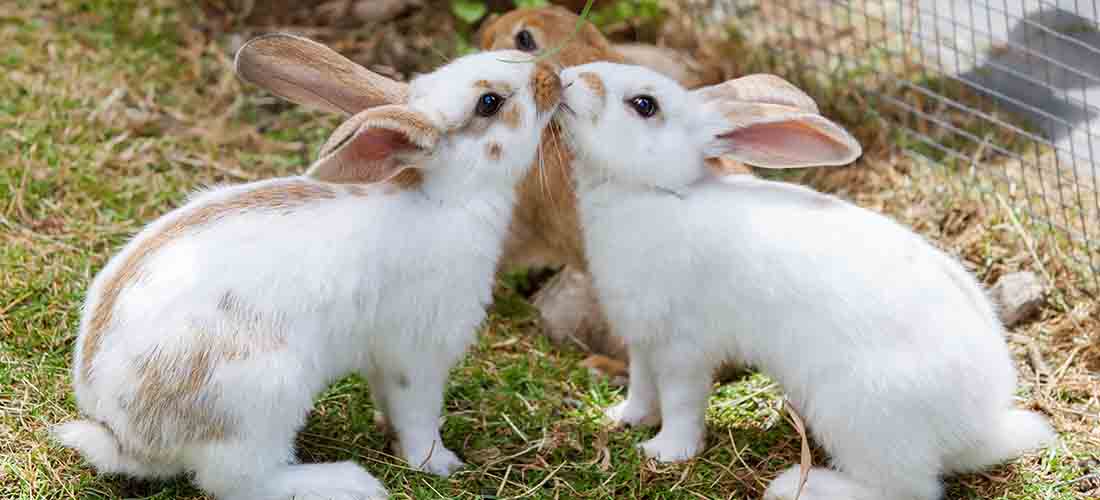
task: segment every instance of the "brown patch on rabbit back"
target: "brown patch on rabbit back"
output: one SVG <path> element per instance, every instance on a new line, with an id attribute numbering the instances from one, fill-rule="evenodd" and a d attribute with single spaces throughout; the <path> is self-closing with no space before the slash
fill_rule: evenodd
<path id="1" fill-rule="evenodd" d="M 83 345 L 81 373 L 86 383 L 92 379 L 93 363 L 109 327 L 112 323 L 118 299 L 124 289 L 143 278 L 144 264 L 152 255 L 193 228 L 202 226 L 232 214 L 256 210 L 292 210 L 315 201 L 335 198 L 336 193 L 332 187 L 325 184 L 296 179 L 288 181 L 268 183 L 248 191 L 237 193 L 231 197 L 196 207 L 177 215 L 157 232 L 146 236 L 124 256 L 120 266 L 112 275 L 107 276 L 88 323 Z"/>
<path id="2" fill-rule="evenodd" d="M 196 348 L 173 352 L 169 350 L 155 350 L 147 354 L 137 365 L 138 386 L 128 407 L 135 430 L 149 442 L 156 443 L 164 433 L 164 426 L 172 426 L 179 441 L 198 442 L 227 439 L 235 432 L 231 419 L 219 411 L 217 393 L 213 380 L 218 369 L 231 362 L 251 359 L 256 356 L 286 349 L 285 322 L 279 313 L 266 313 L 247 303 L 232 291 L 226 291 L 219 297 L 214 318 L 188 320 L 185 336 L 196 344 Z"/>
<path id="3" fill-rule="evenodd" d="M 137 365 L 138 386 L 133 399 L 126 407 L 134 433 L 144 437 L 148 447 L 155 450 L 174 446 L 181 442 L 198 442 L 223 440 L 232 434 L 229 418 L 220 414 L 213 406 L 216 397 L 209 393 L 207 385 L 215 364 L 215 353 L 209 350 L 198 350 L 187 355 L 165 359 L 163 354 L 153 354 Z M 165 442 L 165 426 L 172 426 L 174 442 Z"/>
<path id="4" fill-rule="evenodd" d="M 492 161 L 500 161 L 502 154 L 502 148 L 500 144 L 496 142 L 491 142 L 486 145 L 486 157 Z"/>

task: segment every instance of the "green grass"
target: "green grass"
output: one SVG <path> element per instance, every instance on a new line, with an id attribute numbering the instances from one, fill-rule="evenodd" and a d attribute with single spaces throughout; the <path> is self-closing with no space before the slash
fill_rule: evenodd
<path id="1" fill-rule="evenodd" d="M 299 172 L 336 119 L 295 109 L 281 111 L 253 89 L 242 89 L 231 74 L 225 46 L 188 27 L 190 13 L 166 1 L 15 1 L 0 4 L 0 60 L 5 76 L 0 81 L 0 327 L 0 498 L 16 500 L 72 498 L 203 498 L 186 480 L 144 482 L 95 474 L 76 454 L 48 442 L 47 426 L 76 417 L 69 381 L 70 353 L 86 285 L 109 256 L 137 229 L 177 204 L 195 187 Z M 412 471 L 388 453 L 386 438 L 372 423 L 372 409 L 365 384 L 355 376 L 338 382 L 320 398 L 298 443 L 303 461 L 357 460 L 382 480 L 396 498 L 757 498 L 774 475 L 798 461 L 799 437 L 781 413 L 781 389 L 757 374 L 716 389 L 708 415 L 709 439 L 706 452 L 686 465 L 661 465 L 641 459 L 634 447 L 653 431 L 610 432 L 601 420 L 601 410 L 624 395 L 580 366 L 581 354 L 556 348 L 537 335 L 531 309 L 513 288 L 525 286 L 520 275 L 498 286 L 498 299 L 476 347 L 454 373 L 447 391 L 444 441 L 471 465 L 447 480 Z M 1100 456 L 1067 434 L 1067 445 L 982 474 L 950 480 L 950 499 L 1079 500 L 1094 486 L 1086 476 Z"/>

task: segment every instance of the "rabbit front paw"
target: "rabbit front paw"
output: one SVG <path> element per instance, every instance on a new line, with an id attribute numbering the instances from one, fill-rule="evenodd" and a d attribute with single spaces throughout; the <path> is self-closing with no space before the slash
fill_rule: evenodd
<path id="1" fill-rule="evenodd" d="M 433 448 L 423 450 L 418 453 L 403 454 L 406 461 L 413 467 L 421 471 L 444 477 L 448 476 L 455 471 L 465 466 L 464 462 L 454 453 L 437 442 Z"/>
<path id="2" fill-rule="evenodd" d="M 654 459 L 661 462 L 681 462 L 686 461 L 692 458 L 702 451 L 703 445 L 702 440 L 672 438 L 667 436 L 663 436 L 659 433 L 656 437 L 639 445 L 646 457 Z"/>
<path id="3" fill-rule="evenodd" d="M 627 426 L 636 427 L 651 427 L 660 424 L 660 416 L 658 412 L 643 405 L 634 404 L 628 399 L 606 409 L 604 412 L 605 417 L 611 422 L 613 428 L 620 429 Z"/>

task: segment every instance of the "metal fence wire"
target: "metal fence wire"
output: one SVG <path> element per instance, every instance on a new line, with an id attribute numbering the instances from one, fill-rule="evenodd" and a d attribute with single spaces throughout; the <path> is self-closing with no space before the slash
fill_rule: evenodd
<path id="1" fill-rule="evenodd" d="M 1100 0 L 737 0 L 733 2 L 740 29 L 751 42 L 778 53 L 775 71 L 808 73 L 866 91 L 874 111 L 895 127 L 907 155 L 962 177 L 966 185 L 993 194 L 985 200 L 1006 199 L 1025 216 L 1038 236 L 1053 239 L 1079 274 L 1084 289 L 1100 290 L 1100 71 Z"/>

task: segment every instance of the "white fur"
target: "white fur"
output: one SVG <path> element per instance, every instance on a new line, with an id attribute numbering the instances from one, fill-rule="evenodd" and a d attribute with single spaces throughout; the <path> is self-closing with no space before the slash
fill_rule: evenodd
<path id="1" fill-rule="evenodd" d="M 446 376 L 473 340 L 488 303 L 497 259 L 510 217 L 515 185 L 531 162 L 550 112 L 536 118 L 530 82 L 534 65 L 499 62 L 499 52 L 464 57 L 413 84 L 417 111 L 442 113 L 477 97 L 471 86 L 475 80 L 490 77 L 510 82 L 527 118 L 518 131 L 496 122 L 480 135 L 461 132 L 444 136 L 422 165 L 425 181 L 419 189 L 395 191 L 386 185 L 368 186 L 366 196 L 339 185 L 325 183 L 337 196 L 297 207 L 236 212 L 193 229 L 155 252 L 144 262 L 140 279 L 124 288 L 118 298 L 113 320 L 94 359 L 91 381 L 82 376 L 83 346 L 91 314 L 104 292 L 104 284 L 141 242 L 189 212 L 251 190 L 313 179 L 289 178 L 211 189 L 148 226 L 111 260 L 91 285 L 76 348 L 73 374 L 78 406 L 87 419 L 55 427 L 54 436 L 64 445 L 75 448 L 101 472 L 153 477 L 192 471 L 199 486 L 223 499 L 383 499 L 387 492 L 371 475 L 354 463 L 295 465 L 293 442 L 317 394 L 336 378 L 357 371 L 369 380 L 372 396 L 397 433 L 399 454 L 414 467 L 445 476 L 463 463 L 443 445 L 438 429 Z M 133 408 L 143 364 L 151 359 L 183 359 L 226 339 L 237 339 L 249 353 L 213 365 L 200 390 L 185 402 L 229 424 L 224 439 L 193 440 L 181 433 L 191 424 L 166 413 L 158 416 L 159 435 L 153 440 L 134 432 Z M 227 317 L 217 305 L 227 291 L 263 319 L 246 325 Z M 487 162 L 484 155 L 486 141 L 506 141 L 502 161 Z M 190 365 L 182 364 L 167 385 L 184 384 Z"/>
<path id="2" fill-rule="evenodd" d="M 610 326 L 630 344 L 631 372 L 628 399 L 607 412 L 616 422 L 635 425 L 662 421 L 660 433 L 641 446 L 647 455 L 666 461 L 686 460 L 701 451 L 704 438 L 704 413 L 713 371 L 722 361 L 737 360 L 756 366 L 780 382 L 818 442 L 830 453 L 835 470 L 813 469 L 802 500 L 932 500 L 941 496 L 940 474 L 988 467 L 1055 438 L 1042 416 L 1014 408 L 1015 372 L 998 320 L 977 282 L 953 259 L 886 217 L 802 187 L 744 176 L 713 178 L 704 173 L 702 147 L 714 138 L 717 120 L 697 99 L 670 82 L 641 69 L 598 64 L 572 68 L 563 73 L 565 111 L 558 113 L 575 146 L 581 217 L 590 269 Z M 620 104 L 645 85 L 670 114 L 663 123 L 644 120 Z M 798 468 L 779 476 L 764 497 L 793 500 Z M 608 93 L 602 101 L 575 76 L 586 71 L 599 73 Z"/>

